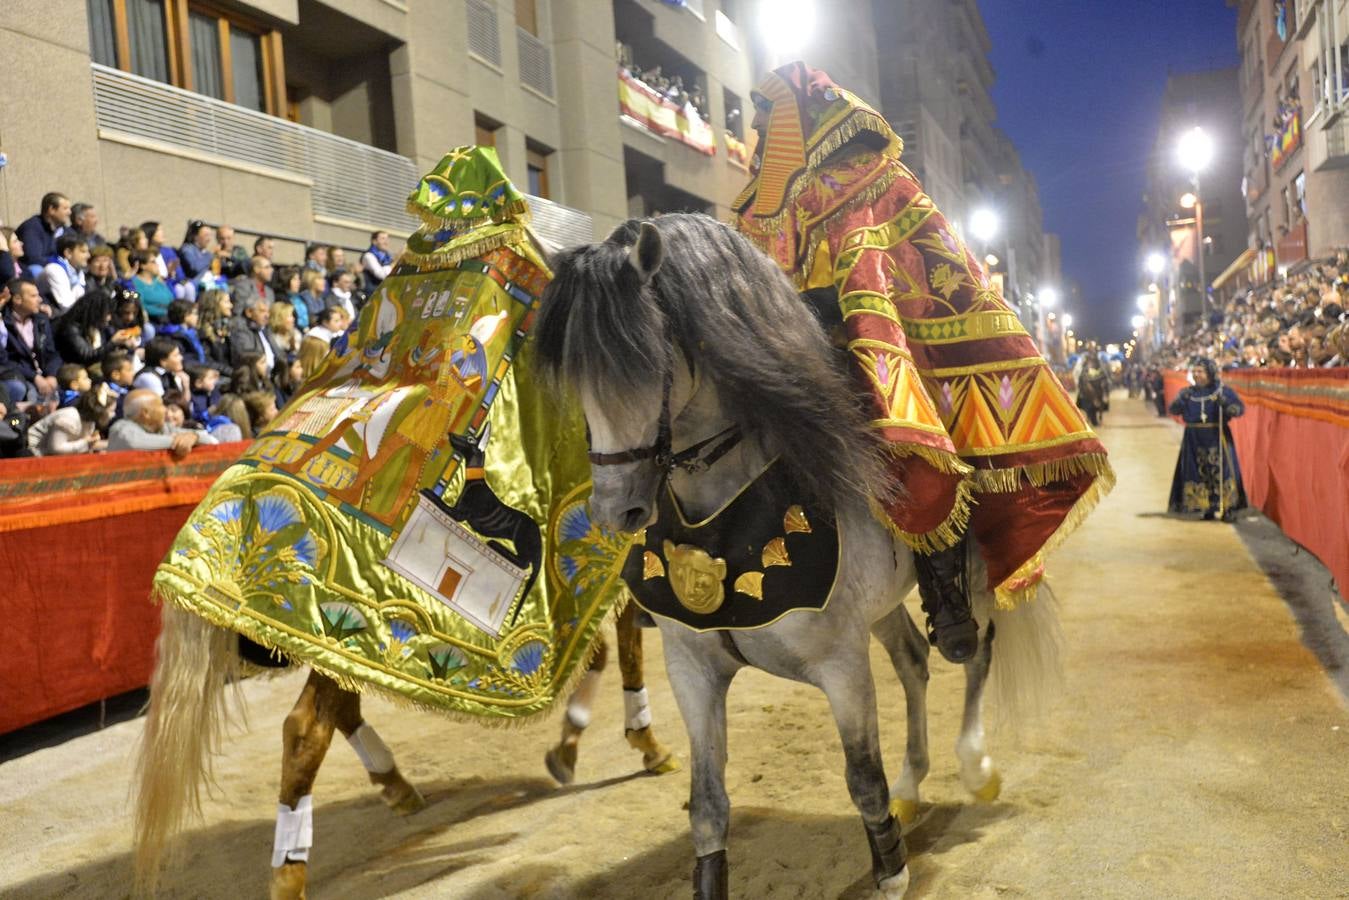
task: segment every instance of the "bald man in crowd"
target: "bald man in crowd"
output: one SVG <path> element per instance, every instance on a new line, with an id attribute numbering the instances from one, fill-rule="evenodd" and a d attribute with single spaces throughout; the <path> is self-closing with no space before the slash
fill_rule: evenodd
<path id="1" fill-rule="evenodd" d="M 112 424 L 109 434 L 108 451 L 137 450 L 170 450 L 177 459 L 185 458 L 195 446 L 218 444 L 218 440 L 207 432 L 179 428 L 166 424 L 166 410 L 162 398 L 149 389 L 136 389 L 127 393 L 123 401 L 123 417 Z"/>

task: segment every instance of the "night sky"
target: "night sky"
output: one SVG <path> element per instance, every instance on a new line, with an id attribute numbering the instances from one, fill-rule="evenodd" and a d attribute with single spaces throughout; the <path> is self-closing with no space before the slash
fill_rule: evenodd
<path id="1" fill-rule="evenodd" d="M 1150 149 L 1155 139 L 1167 73 L 1239 65 L 1240 58 L 1236 40 L 1236 10 L 1216 0 L 979 0 L 992 43 L 990 60 L 997 76 L 992 95 L 998 112 L 997 124 L 1010 136 L 1039 187 L 1046 230 L 1062 237 L 1064 274 L 1080 283 L 1085 303 L 1072 311 L 1078 333 L 1113 340 L 1127 335 L 1139 286 L 1136 230 Z"/>

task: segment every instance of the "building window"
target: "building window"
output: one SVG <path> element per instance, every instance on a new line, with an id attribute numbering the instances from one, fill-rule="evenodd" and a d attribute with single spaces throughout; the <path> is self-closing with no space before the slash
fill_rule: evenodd
<path id="1" fill-rule="evenodd" d="M 186 0 L 91 0 L 88 7 L 93 61 L 276 116 L 286 112 L 279 33 L 210 6 Z"/>
<path id="2" fill-rule="evenodd" d="M 1305 171 L 1299 173 L 1294 180 L 1294 221 L 1299 221 L 1307 217 L 1306 179 Z"/>
<path id="3" fill-rule="evenodd" d="M 536 0 L 515 0 L 516 21 L 517 26 L 535 37 L 539 36 L 538 18 Z"/>
<path id="4" fill-rule="evenodd" d="M 496 134 L 501 125 L 497 122 L 479 113 L 475 113 L 475 144 L 481 147 L 496 147 Z"/>
<path id="5" fill-rule="evenodd" d="M 528 193 L 534 196 L 549 199 L 551 195 L 549 183 L 549 161 L 552 151 L 547 148 L 532 141 L 527 141 L 526 153 L 527 159 L 528 187 Z"/>
<path id="6" fill-rule="evenodd" d="M 735 136 L 737 140 L 744 142 L 745 126 L 742 102 L 739 96 L 727 88 L 723 88 L 723 98 L 725 113 L 725 127 L 728 132 Z"/>

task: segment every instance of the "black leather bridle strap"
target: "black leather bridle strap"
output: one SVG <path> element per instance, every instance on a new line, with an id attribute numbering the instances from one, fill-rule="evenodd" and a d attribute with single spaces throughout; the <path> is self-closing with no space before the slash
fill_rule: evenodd
<path id="1" fill-rule="evenodd" d="M 590 452 L 587 457 L 593 465 L 620 465 L 655 458 L 658 464 L 664 468 L 670 457 L 671 444 L 670 399 L 673 383 L 673 370 L 668 368 L 663 379 L 661 412 L 658 427 L 658 432 L 655 444 L 646 447 L 609 453 Z"/>

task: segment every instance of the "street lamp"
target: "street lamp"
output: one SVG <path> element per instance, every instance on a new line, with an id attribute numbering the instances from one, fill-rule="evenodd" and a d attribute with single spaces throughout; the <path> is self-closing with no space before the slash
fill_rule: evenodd
<path id="1" fill-rule="evenodd" d="M 1052 309 L 1058 305 L 1059 297 L 1057 289 L 1051 286 L 1042 287 L 1039 294 L 1039 301 L 1041 306 L 1046 309 Z"/>
<path id="2" fill-rule="evenodd" d="M 1134 336 L 1137 336 L 1137 330 L 1142 328 L 1146 321 L 1144 316 L 1140 315 L 1134 315 L 1131 319 L 1131 324 L 1134 330 L 1135 328 Z"/>
<path id="3" fill-rule="evenodd" d="M 1061 318 L 1061 322 L 1064 328 L 1067 329 L 1069 334 L 1071 334 L 1071 327 L 1073 323 L 1073 319 L 1072 315 L 1068 313 L 1064 313 Z"/>
<path id="4" fill-rule="evenodd" d="M 1145 267 L 1148 273 L 1154 276 L 1160 276 L 1165 269 L 1165 257 L 1159 252 L 1154 251 L 1148 254 L 1145 263 Z"/>
<path id="5" fill-rule="evenodd" d="M 982 244 L 987 245 L 996 237 L 1000 227 L 1000 220 L 996 212 L 986 207 L 977 208 L 971 215 L 969 225 L 971 235 Z"/>
<path id="6" fill-rule="evenodd" d="M 1192 173 L 1194 186 L 1193 200 L 1196 221 L 1198 266 L 1201 298 L 1207 305 L 1207 294 L 1205 250 L 1203 227 L 1203 208 L 1200 181 L 1201 172 L 1208 166 L 1214 156 L 1214 146 L 1212 140 L 1202 128 L 1196 126 L 1183 134 L 1178 145 L 1178 158 L 1182 166 Z"/>
<path id="7" fill-rule="evenodd" d="M 775 0 L 775 2 L 762 4 L 759 19 L 759 27 L 770 55 L 774 60 L 793 57 L 803 44 L 806 36 L 812 33 L 815 21 L 814 0 Z"/>

